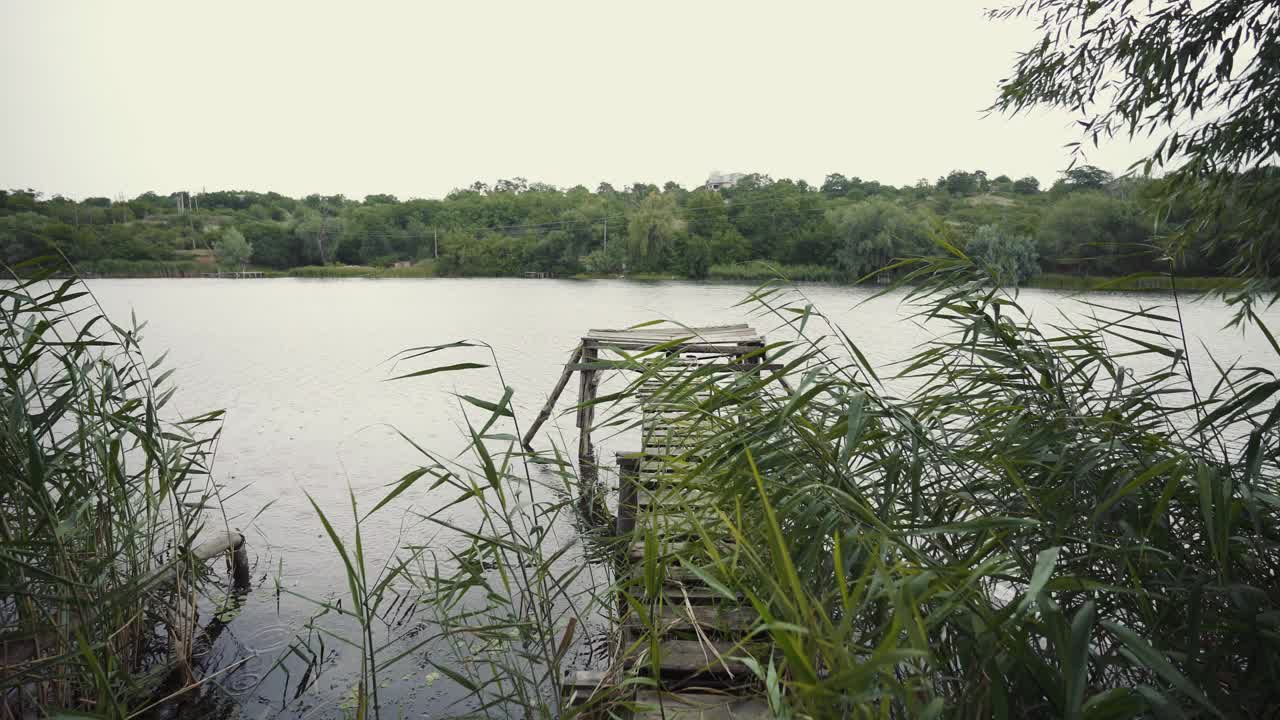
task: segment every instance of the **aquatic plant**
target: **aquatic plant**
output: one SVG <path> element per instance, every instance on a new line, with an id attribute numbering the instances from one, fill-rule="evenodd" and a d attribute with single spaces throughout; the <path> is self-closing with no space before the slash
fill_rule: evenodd
<path id="1" fill-rule="evenodd" d="M 192 684 L 191 645 L 197 633 L 195 603 L 204 583 L 204 565 L 191 557 L 192 543 L 226 532 L 225 518 L 217 519 L 218 497 L 209 475 L 220 412 L 167 423 L 174 390 L 158 361 L 147 364 L 139 348 L 143 325 L 120 326 L 109 322 L 80 280 L 50 280 L 47 268 L 13 268 L 14 281 L 0 288 L 0 715 L 9 717 L 66 712 L 124 719 L 149 705 L 160 682 L 177 667 L 176 693 Z"/>
<path id="2" fill-rule="evenodd" d="M 1280 564 L 1277 379 L 1273 368 L 1221 366 L 1212 381 L 1194 376 L 1177 304 L 1124 309 L 1082 297 L 1085 320 L 1033 322 L 1010 293 L 958 251 L 900 267 L 906 302 L 937 338 L 893 367 L 873 367 L 854 343 L 792 286 L 767 283 L 749 295 L 742 306 L 773 322 L 765 365 L 726 381 L 723 372 L 695 366 L 674 369 L 653 396 L 702 427 L 676 459 L 684 462 L 672 482 L 685 500 L 692 544 L 662 548 L 644 525 L 617 544 L 648 543 L 640 577 L 599 578 L 595 590 L 584 587 L 582 562 L 556 574 L 556 563 L 589 544 L 551 531 L 573 494 L 589 488 L 554 451 L 526 455 L 499 423 L 515 423 L 509 388 L 497 399 L 464 398 L 488 417 L 470 433 L 474 468 L 434 459 L 391 491 L 399 495 L 424 476 L 457 490 L 456 503 L 480 503 L 483 520 L 477 527 L 448 526 L 467 542 L 407 577 L 438 616 L 436 627 L 455 644 L 456 663 L 430 659 L 489 715 L 551 716 L 580 710 L 560 707 L 552 683 L 579 619 L 610 610 L 609 593 L 644 618 L 664 569 L 653 557 L 674 556 L 709 588 L 742 601 L 759 617 L 743 640 L 773 650 L 747 658 L 778 713 L 802 717 L 1258 717 L 1277 708 L 1277 574 Z M 625 390 L 600 396 L 598 428 L 635 429 L 635 396 L 666 362 L 663 348 L 600 365 L 636 378 Z M 545 462 L 564 488 L 540 488 L 529 468 Z M 414 374 L 476 369 L 479 363 L 446 363 Z M 663 652 L 644 627 L 632 648 Z M 410 354 L 461 350 L 462 342 Z M 1273 351 L 1280 348 L 1255 316 Z"/>

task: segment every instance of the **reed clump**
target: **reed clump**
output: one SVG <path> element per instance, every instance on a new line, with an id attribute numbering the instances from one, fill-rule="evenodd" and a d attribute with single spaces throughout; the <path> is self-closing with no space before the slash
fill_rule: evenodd
<path id="1" fill-rule="evenodd" d="M 768 283 L 747 302 L 794 336 L 767 350 L 791 389 L 781 390 L 769 373 L 728 384 L 688 373 L 667 399 L 719 429 L 685 452 L 696 463 L 683 474 L 684 493 L 704 497 L 714 517 L 698 524 L 699 540 L 682 560 L 727 594 L 741 592 L 760 619 L 754 634 L 773 648 L 770 668 L 757 656 L 758 682 L 777 700 L 776 711 L 793 717 L 1264 717 L 1280 709 L 1280 479 L 1276 365 L 1244 368 L 1222 363 L 1213 378 L 1193 376 L 1190 344 L 1180 323 L 1177 300 L 1129 309 L 1083 300 L 1081 319 L 1037 323 L 1020 307 L 1016 293 L 994 287 L 991 276 L 959 255 L 920 262 L 902 278 L 916 316 L 937 338 L 892 368 L 872 366 L 854 343 L 796 290 Z M 1258 316 L 1242 311 L 1280 357 L 1280 348 Z"/>
<path id="2" fill-rule="evenodd" d="M 194 635 L 196 592 L 203 586 L 203 569 L 186 552 L 205 528 L 200 512 L 219 506 L 208 473 L 219 413 L 212 413 L 173 423 L 164 421 L 174 391 L 158 364 L 145 362 L 139 348 L 141 325 L 119 326 L 108 321 L 79 280 L 53 280 L 44 268 L 14 268 L 13 280 L 0 289 L 0 650 L 0 716 L 11 717 L 74 713 L 125 719 L 149 703 L 159 681 L 176 668 L 182 682 L 190 682 L 190 648 Z"/>
<path id="3" fill-rule="evenodd" d="M 743 639 L 756 686 L 779 717 L 1266 717 L 1280 708 L 1280 445 L 1277 441 L 1279 379 L 1272 367 L 1219 366 L 1215 378 L 1195 377 L 1176 301 L 1127 309 L 1086 300 L 1078 318 L 1036 323 L 993 277 L 958 253 L 896 267 L 916 319 L 935 331 L 935 339 L 895 365 L 874 367 L 848 336 L 791 286 L 767 282 L 744 301 L 779 340 L 764 349 L 771 369 L 732 378 L 693 367 L 679 368 L 653 398 L 707 428 L 680 455 L 686 463 L 670 481 L 678 495 L 703 499 L 687 508 L 693 543 L 649 550 L 671 557 L 728 600 L 738 598 L 759 618 Z M 464 399 L 484 416 L 470 432 L 474 467 L 435 460 L 395 486 L 396 495 L 426 476 L 456 488 L 456 503 L 479 503 L 483 520 L 477 526 L 450 526 L 465 543 L 404 576 L 437 616 L 460 661 L 439 666 L 489 714 L 550 717 L 582 710 L 560 707 L 552 680 L 580 644 L 573 630 L 614 612 L 617 599 L 640 616 L 658 617 L 640 587 L 662 581 L 663 563 L 645 561 L 643 577 L 616 578 L 609 563 L 583 561 L 598 530 L 571 537 L 550 531 L 579 498 L 599 492 L 555 452 L 520 452 L 508 389 L 491 399 Z M 599 428 L 636 429 L 631 411 L 642 383 L 667 361 L 660 347 L 611 364 L 637 379 L 625 389 L 601 396 Z M 626 647 L 614 640 L 595 662 L 601 668 L 630 649 L 662 653 L 652 633 Z M 1248 307 L 1242 311 L 1280 357 L 1280 346 Z M 642 529 L 611 541 L 622 547 L 654 540 Z M 414 375 L 479 368 L 466 362 L 436 365 Z M 532 481 L 540 464 L 551 468 L 558 487 Z M 623 703 L 607 694 L 591 710 Z M 465 342 L 417 352 L 456 351 Z"/>

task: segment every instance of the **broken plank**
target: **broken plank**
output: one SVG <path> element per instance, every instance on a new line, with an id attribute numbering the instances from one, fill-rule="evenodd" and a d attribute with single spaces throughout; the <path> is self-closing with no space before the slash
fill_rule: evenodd
<path id="1" fill-rule="evenodd" d="M 747 656 L 763 655 L 762 648 L 750 646 L 727 640 L 708 640 L 662 639 L 657 644 L 658 650 L 657 667 L 661 676 L 704 676 L 737 679 L 751 677 L 751 670 L 740 658 Z M 654 665 L 649 656 L 651 643 L 637 643 L 635 652 L 623 661 L 632 669 L 643 672 L 651 672 Z"/>
<path id="2" fill-rule="evenodd" d="M 661 692 L 649 690 L 643 690 L 637 693 L 632 716 L 633 720 L 763 720 L 774 717 L 766 701 L 758 696 L 742 696 L 704 692 Z"/>

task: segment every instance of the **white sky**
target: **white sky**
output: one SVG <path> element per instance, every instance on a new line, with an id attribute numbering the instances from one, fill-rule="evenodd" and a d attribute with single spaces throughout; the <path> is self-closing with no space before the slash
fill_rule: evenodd
<path id="1" fill-rule="evenodd" d="M 475 181 L 520 176 L 561 186 L 676 181 L 688 187 L 703 182 L 710 170 L 757 172 L 818 182 L 831 171 L 898 185 L 960 169 L 1039 177 L 1046 186 L 1069 161 L 1064 143 L 1077 139 L 1068 115 L 1044 113 L 1012 119 L 982 115 L 1019 51 L 1037 36 L 1029 23 L 991 22 L 981 12 L 999 0 L 844 0 L 837 2 L 442 2 L 64 2 L 60 0 L 0 0 L 0 187 L 26 187 L 77 197 L 187 188 L 272 190 L 291 195 L 393 193 L 401 197 L 436 197 Z M 1119 173 L 1137 158 L 1134 146 L 1116 142 L 1090 154 L 1090 162 Z"/>

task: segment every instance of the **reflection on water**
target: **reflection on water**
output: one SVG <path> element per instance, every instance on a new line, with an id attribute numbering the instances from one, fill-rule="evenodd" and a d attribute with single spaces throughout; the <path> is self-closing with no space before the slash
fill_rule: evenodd
<path id="1" fill-rule="evenodd" d="M 472 338 L 492 344 L 507 384 L 515 389 L 514 409 L 526 421 L 536 414 L 577 340 L 589 328 L 621 327 L 663 317 L 698 326 L 748 321 L 766 333 L 777 329 L 777 319 L 749 316 L 749 308 L 733 307 L 750 289 L 738 285 L 534 280 L 279 280 L 98 280 L 90 285 L 110 315 L 122 319 L 132 310 L 147 324 L 144 347 L 152 358 L 167 350 L 180 390 L 173 403 L 187 414 L 218 408 L 228 410 L 214 473 L 226 486 L 232 526 L 245 530 L 254 571 L 248 589 L 220 588 L 202 604 L 201 615 L 208 631 L 200 659 L 202 672 L 214 675 L 195 698 L 164 708 L 162 715 L 189 717 L 302 718 L 339 716 L 348 700 L 360 653 L 336 638 L 354 630 L 333 612 L 318 621 L 333 637 L 305 629 L 318 608 L 304 598 L 336 603 L 347 593 L 345 577 L 303 490 L 313 495 L 342 535 L 351 531 L 348 486 L 364 508 L 371 507 L 404 472 L 418 465 L 421 455 L 396 432 L 447 456 L 463 449 L 462 411 L 453 393 L 495 398 L 501 385 L 488 369 L 390 383 L 390 356 L 405 348 Z M 870 300 L 871 291 L 812 285 L 804 293 L 846 331 L 871 362 L 887 371 L 931 336 L 893 296 Z M 1221 329 L 1230 314 L 1218 301 L 1208 300 L 1183 304 L 1195 372 L 1211 378 L 1213 363 L 1274 364 L 1263 338 Z M 459 541 L 431 525 L 398 521 L 408 511 L 430 512 L 451 497 L 411 490 L 363 530 L 365 551 L 375 563 L 400 541 L 445 552 Z M 441 708 L 465 699 L 465 691 L 439 678 L 422 655 L 395 666 L 381 701 L 408 714 Z M 1020 300 L 1043 323 L 1090 311 L 1063 292 L 1023 291 Z M 397 636 L 416 637 L 430 624 L 408 600 L 394 613 L 378 642 Z M 600 653 L 605 626 L 582 631 L 570 657 L 584 665 Z M 540 440 L 571 444 L 575 431 L 571 417 L 547 423 Z M 1168 295 L 1106 294 L 1109 305 L 1168 304 Z M 603 462 L 635 441 L 626 435 L 599 438 Z M 465 504 L 451 510 L 455 524 L 468 524 Z M 574 403 L 572 388 L 561 405 Z M 227 609 L 224 623 L 213 615 Z"/>

